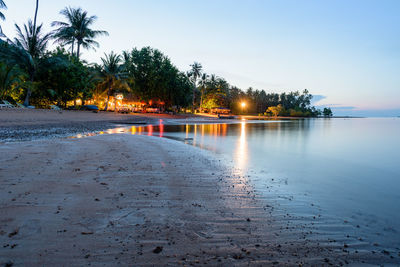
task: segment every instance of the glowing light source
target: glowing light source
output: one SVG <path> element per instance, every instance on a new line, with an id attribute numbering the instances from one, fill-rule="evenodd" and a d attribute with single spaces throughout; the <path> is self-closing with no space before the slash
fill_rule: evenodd
<path id="1" fill-rule="evenodd" d="M 123 95 L 122 94 L 118 94 L 117 96 L 116 94 L 116 99 L 118 100 L 122 100 L 123 99 Z"/>
<path id="2" fill-rule="evenodd" d="M 244 102 L 243 103 L 242 101 L 241 106 L 243 109 L 246 105 L 246 103 Z"/>

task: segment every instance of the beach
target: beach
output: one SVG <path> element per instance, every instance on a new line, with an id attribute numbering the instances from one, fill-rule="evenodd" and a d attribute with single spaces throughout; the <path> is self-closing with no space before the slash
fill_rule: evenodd
<path id="1" fill-rule="evenodd" d="M 391 262 L 387 255 L 360 250 L 350 254 L 346 247 L 307 238 L 310 229 L 289 216 L 275 216 L 273 203 L 257 194 L 249 181 L 233 166 L 229 166 L 209 152 L 177 141 L 144 135 L 115 134 L 111 135 L 97 135 L 84 138 L 48 138 L 22 142 L 5 142 L 0 145 L 0 186 L 2 193 L 0 197 L 0 263 L 18 266 L 28 265 L 35 266 L 129 265 L 142 266 L 208 265 L 215 266 L 256 266 L 275 265 L 279 266 L 308 265 L 343 265 L 349 263 L 372 263 Z M 145 119 L 137 115 L 137 121 Z"/>
<path id="2" fill-rule="evenodd" d="M 0 266 L 369 266 L 400 266 L 400 100 L 398 65 L 400 54 L 394 47 L 399 44 L 400 1 L 209 1 L 112 1 L 23 1 L 0 0 Z"/>

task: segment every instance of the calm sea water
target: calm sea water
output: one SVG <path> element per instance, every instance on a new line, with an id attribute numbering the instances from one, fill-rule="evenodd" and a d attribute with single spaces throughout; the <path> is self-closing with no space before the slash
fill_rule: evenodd
<path id="1" fill-rule="evenodd" d="M 284 121 L 253 122 L 247 121 L 237 124 L 184 125 L 174 126 L 161 125 L 130 128 L 131 133 L 157 135 L 186 141 L 196 146 L 213 151 L 220 157 L 230 161 L 245 175 L 249 175 L 249 180 L 260 194 L 272 194 L 267 188 L 272 184 L 275 194 L 292 201 L 286 207 L 290 212 L 304 216 L 313 215 L 312 206 L 318 206 L 322 215 L 332 227 L 324 229 L 328 235 L 342 235 L 341 224 L 350 224 L 370 244 L 377 244 L 391 248 L 400 248 L 400 118 L 380 118 L 338 119 L 315 119 Z"/>

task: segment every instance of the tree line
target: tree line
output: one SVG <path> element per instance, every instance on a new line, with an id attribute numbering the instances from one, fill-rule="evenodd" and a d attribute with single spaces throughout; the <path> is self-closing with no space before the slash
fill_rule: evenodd
<path id="1" fill-rule="evenodd" d="M 256 90 L 250 87 L 245 92 L 236 86 L 232 86 L 223 78 L 219 77 L 214 74 L 210 75 L 202 71 L 202 64 L 195 62 L 188 74 L 194 84 L 193 96 L 197 95 L 198 102 L 193 101 L 193 106 L 198 106 L 203 110 L 210 110 L 216 107 L 226 107 L 230 109 L 235 113 L 260 114 L 270 116 L 312 117 L 321 116 L 329 117 L 333 115 L 330 108 L 326 108 L 320 110 L 313 106 L 311 102 L 313 97 L 306 88 L 302 93 L 295 91 L 287 93 L 266 93 L 265 90 Z M 245 103 L 244 107 L 240 104 Z"/>
<path id="2" fill-rule="evenodd" d="M 66 108 L 67 103 L 79 99 L 84 102 L 93 99 L 99 103 L 104 101 L 104 109 L 107 110 L 110 98 L 117 93 L 122 93 L 140 101 L 161 103 L 167 108 L 191 107 L 192 109 L 209 110 L 215 107 L 226 107 L 237 113 L 241 112 L 265 114 L 276 116 L 319 116 L 321 112 L 310 105 L 312 96 L 306 89 L 302 94 L 295 92 L 276 94 L 250 88 L 245 91 L 231 85 L 224 79 L 213 74 L 209 75 L 203 72 L 201 63 L 193 62 L 189 71 L 182 72 L 159 50 L 149 47 L 124 51 L 120 55 L 113 52 L 103 55 L 100 64 L 89 63 L 81 59 L 82 49 L 94 49 L 100 47 L 95 38 L 108 35 L 108 31 L 93 29 L 94 24 L 98 18 L 79 8 L 66 7 L 59 12 L 65 20 L 52 22 L 53 32 L 43 32 L 43 24 L 37 24 L 37 12 L 40 0 L 36 0 L 36 5 L 33 21 L 29 20 L 23 25 L 15 24 L 16 38 L 10 39 L 0 30 L 0 99 L 7 99 L 11 101 L 23 102 L 25 106 L 33 105 L 39 107 L 45 107 L 53 103 Z M 247 101 L 246 110 L 240 109 L 238 102 Z M 47 49 L 51 41 L 58 47 L 51 51 Z M 3 0 L 0 0 L 0 10 L 7 7 Z M 0 11 L 0 19 L 5 20 L 4 14 Z"/>

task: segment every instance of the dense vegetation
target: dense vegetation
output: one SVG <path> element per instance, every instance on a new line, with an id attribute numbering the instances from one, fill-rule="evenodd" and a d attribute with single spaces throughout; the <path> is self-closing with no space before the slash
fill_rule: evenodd
<path id="1" fill-rule="evenodd" d="M 110 97 L 121 93 L 132 99 L 150 104 L 156 103 L 168 109 L 173 108 L 191 107 L 194 112 L 195 109 L 208 111 L 216 107 L 228 107 L 235 113 L 262 114 L 273 116 L 332 116 L 331 109 L 318 110 L 311 105 L 312 95 L 307 91 L 276 94 L 250 88 L 245 91 L 231 85 L 223 78 L 204 73 L 201 63 L 193 62 L 189 71 L 183 72 L 173 65 L 170 59 L 160 51 L 150 47 L 134 48 L 119 55 L 112 52 L 103 56 L 100 64 L 89 64 L 80 58 L 82 50 L 99 47 L 96 37 L 109 34 L 105 31 L 92 29 L 97 17 L 90 15 L 80 8 L 67 7 L 59 12 L 66 20 L 53 22 L 54 32 L 44 33 L 41 24 L 36 24 L 39 1 L 37 0 L 34 18 L 22 26 L 15 24 L 16 37 L 12 40 L 1 34 L 0 47 L 0 99 L 6 99 L 12 102 L 18 102 L 39 107 L 47 107 L 51 104 L 56 104 L 65 108 L 69 102 L 77 105 L 77 98 L 84 103 L 90 99 L 107 110 Z M 51 52 L 47 49 L 51 41 L 59 46 Z M 4 1 L 0 0 L 0 8 L 6 8 Z M 5 19 L 4 14 L 0 12 L 0 20 Z M 246 102 L 246 107 L 239 106 L 241 102 Z"/>

